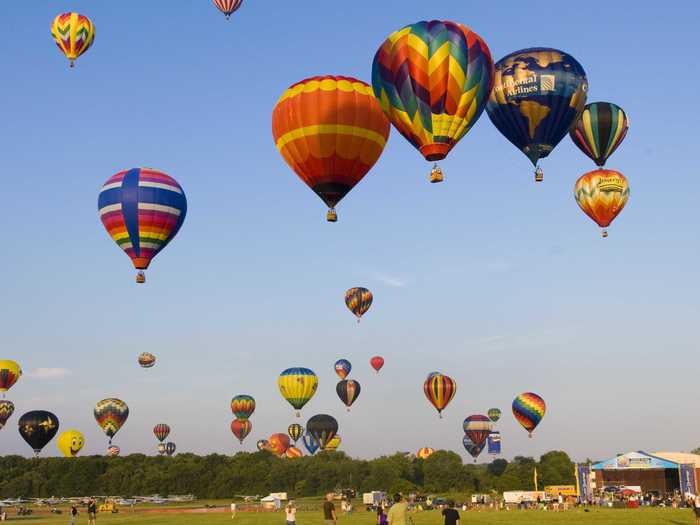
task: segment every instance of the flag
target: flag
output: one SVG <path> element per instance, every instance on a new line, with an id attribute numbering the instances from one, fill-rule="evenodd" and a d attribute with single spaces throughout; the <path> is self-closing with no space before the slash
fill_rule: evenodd
<path id="1" fill-rule="evenodd" d="M 536 493 L 538 490 L 538 474 L 535 466 L 534 471 L 534 475 L 533 475 L 535 491 Z"/>

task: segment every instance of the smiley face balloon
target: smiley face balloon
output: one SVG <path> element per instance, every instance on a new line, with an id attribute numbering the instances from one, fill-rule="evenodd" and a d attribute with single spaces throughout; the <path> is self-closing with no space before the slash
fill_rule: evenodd
<path id="1" fill-rule="evenodd" d="M 77 457 L 77 455 L 83 447 L 85 441 L 82 433 L 74 429 L 70 429 L 60 434 L 57 441 L 57 447 L 61 453 L 63 453 L 64 457 Z"/>

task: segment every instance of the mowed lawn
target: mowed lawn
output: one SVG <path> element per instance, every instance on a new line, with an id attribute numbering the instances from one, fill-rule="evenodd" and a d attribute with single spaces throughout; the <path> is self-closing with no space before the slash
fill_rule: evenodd
<path id="1" fill-rule="evenodd" d="M 693 525 L 695 521 L 691 511 L 686 509 L 638 509 L 630 510 L 594 509 L 589 512 L 574 510 L 563 512 L 539 511 L 461 512 L 461 525 L 478 524 L 506 525 L 511 524 L 533 525 L 546 524 L 558 524 L 577 525 L 581 524 L 612 525 L 622 524 L 643 525 Z M 97 524 L 119 525 L 124 524 L 163 525 L 167 524 L 180 525 L 202 525 L 225 524 L 246 525 L 285 525 L 284 513 L 263 513 L 241 512 L 232 521 L 230 513 L 209 513 L 203 514 L 181 513 L 131 513 L 127 511 L 116 514 L 98 514 Z M 10 515 L 8 523 L 22 523 L 26 525 L 49 525 L 68 524 L 69 516 L 65 513 L 58 516 L 39 515 L 22 518 Z M 375 514 L 363 511 L 357 511 L 351 516 L 339 516 L 339 525 L 375 525 Z M 442 525 L 442 520 L 438 511 L 425 511 L 410 515 L 416 525 Z M 298 512 L 297 525 L 324 525 L 320 512 Z M 77 524 L 87 524 L 87 514 L 82 512 L 78 518 Z"/>

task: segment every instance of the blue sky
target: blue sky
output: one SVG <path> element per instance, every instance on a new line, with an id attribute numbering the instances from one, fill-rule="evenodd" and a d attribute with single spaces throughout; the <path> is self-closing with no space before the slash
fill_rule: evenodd
<path id="1" fill-rule="evenodd" d="M 297 420 L 276 389 L 276 375 L 287 366 L 309 366 L 320 375 L 319 394 L 305 407 L 302 421 L 320 411 L 337 416 L 345 452 L 362 457 L 429 446 L 462 452 L 462 418 L 497 405 L 505 411 L 501 426 L 505 457 L 562 448 L 577 459 L 606 457 L 629 450 L 686 450 L 700 445 L 700 422 L 697 418 L 698 262 L 696 129 L 698 110 L 691 98 L 700 79 L 696 63 L 698 3 L 680 2 L 665 10 L 630 1 L 590 1 L 580 13 L 546 2 L 403 1 L 248 1 L 227 23 L 210 2 L 68 1 L 8 2 L 3 53 L 2 231 L 4 242 L 0 357 L 19 360 L 26 374 L 8 395 L 18 409 L 0 436 L 0 453 L 30 453 L 16 431 L 16 421 L 25 410 L 48 409 L 58 414 L 63 429 L 77 428 L 87 435 L 85 453 L 104 453 L 107 442 L 91 416 L 95 401 L 117 395 L 129 404 L 132 416 L 114 441 L 126 452 L 154 452 L 153 424 L 167 421 L 179 451 L 231 453 L 241 449 L 229 432 L 229 398 L 238 393 L 254 394 L 259 404 L 245 448 Z M 632 197 L 605 240 L 576 205 L 571 191 L 576 178 L 595 166 L 566 138 L 544 163 L 545 183 L 536 186 L 528 160 L 498 133 L 485 115 L 442 164 L 446 183 L 427 184 L 428 163 L 394 130 L 380 162 L 338 207 L 339 223 L 326 224 L 324 204 L 290 171 L 274 147 L 270 127 L 272 107 L 287 85 L 314 74 L 343 74 L 369 80 L 373 55 L 387 34 L 415 20 L 453 19 L 471 27 L 487 41 L 495 60 L 521 47 L 554 46 L 573 54 L 588 72 L 589 101 L 608 100 L 622 105 L 632 120 L 629 136 L 607 164 L 628 176 Z M 136 287 L 129 259 L 108 239 L 95 208 L 100 184 L 117 171 L 137 166 L 153 166 L 175 177 L 187 192 L 188 219 L 174 242 L 153 261 L 146 286 Z M 96 23 L 96 43 L 71 71 L 48 34 L 52 17 L 68 9 L 82 12 Z M 532 389 L 548 402 L 548 413 L 532 441 L 509 414 L 513 395 Z M 422 382 L 431 370 L 442 370 L 458 381 L 458 393 L 441 421 L 422 395 Z M 335 395 L 334 360 L 347 357 L 364 390 L 349 415 Z M 360 285 L 372 288 L 376 302 L 358 328 L 343 302 L 345 288 Z M 155 369 L 140 370 L 135 357 L 146 349 L 159 357 Z M 374 353 L 386 357 L 385 369 L 376 377 L 367 362 Z M 58 454 L 53 442 L 43 454 Z"/>

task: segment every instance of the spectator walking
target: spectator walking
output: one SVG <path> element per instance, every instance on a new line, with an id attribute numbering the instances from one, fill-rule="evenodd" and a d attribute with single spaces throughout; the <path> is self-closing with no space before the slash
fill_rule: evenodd
<path id="1" fill-rule="evenodd" d="M 96 525 L 96 518 L 97 508 L 95 500 L 91 498 L 88 503 L 88 508 L 87 506 L 88 514 L 88 525 Z"/>
<path id="2" fill-rule="evenodd" d="M 388 525 L 407 525 L 407 504 L 402 498 L 401 494 L 398 493 L 394 495 L 394 503 L 389 510 L 387 518 Z"/>
<path id="3" fill-rule="evenodd" d="M 388 525 L 387 516 L 387 515 L 382 505 L 377 506 L 377 525 Z"/>
<path id="4" fill-rule="evenodd" d="M 77 517 L 79 513 L 76 505 L 74 503 L 71 507 L 69 514 L 70 518 L 69 517 L 70 521 L 69 520 L 70 525 L 76 525 L 76 523 Z"/>
<path id="5" fill-rule="evenodd" d="M 237 507 L 235 502 L 232 502 L 230 506 L 231 514 L 231 518 L 234 519 L 236 515 Z"/>
<path id="6" fill-rule="evenodd" d="M 286 525 L 296 525 L 296 514 L 297 510 L 293 500 L 289 501 L 285 508 Z"/>
<path id="7" fill-rule="evenodd" d="M 333 499 L 333 494 L 330 493 L 326 495 L 326 500 L 323 505 L 323 509 L 324 521 L 325 525 L 337 525 L 337 519 L 335 507 L 332 501 Z"/>
<path id="8" fill-rule="evenodd" d="M 455 508 L 455 502 L 451 500 L 447 502 L 447 508 L 442 510 L 442 515 L 444 518 L 444 525 L 460 525 L 460 517 L 459 513 Z"/>

